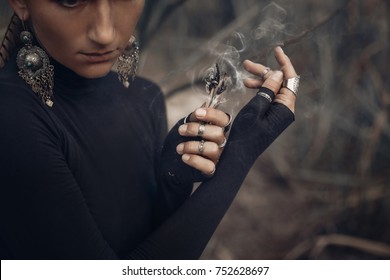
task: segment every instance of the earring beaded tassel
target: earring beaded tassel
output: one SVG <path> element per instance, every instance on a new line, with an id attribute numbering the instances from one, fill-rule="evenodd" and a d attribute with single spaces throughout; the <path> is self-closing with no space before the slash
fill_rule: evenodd
<path id="1" fill-rule="evenodd" d="M 53 85 L 54 67 L 50 63 L 49 57 L 44 50 L 37 46 L 32 46 L 33 38 L 31 33 L 27 31 L 22 31 L 19 38 L 24 45 L 19 51 L 17 55 L 17 65 L 19 69 L 19 75 L 27 84 L 31 86 L 32 90 L 39 95 L 47 106 L 52 107 L 54 102 L 51 99 L 53 95 Z"/>
<path id="2" fill-rule="evenodd" d="M 127 89 L 130 84 L 129 79 L 134 80 L 138 66 L 139 60 L 139 46 L 134 36 L 132 36 L 129 42 L 122 55 L 118 59 L 117 68 L 118 74 L 118 78 Z"/>

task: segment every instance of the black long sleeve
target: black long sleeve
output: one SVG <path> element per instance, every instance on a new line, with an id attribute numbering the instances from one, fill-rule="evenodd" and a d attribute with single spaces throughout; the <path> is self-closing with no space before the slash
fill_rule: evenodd
<path id="1" fill-rule="evenodd" d="M 48 108 L 17 75 L 14 64 L 0 71 L 0 258 L 5 259 L 110 259 L 126 258 L 139 259 L 191 259 L 199 257 L 215 229 L 232 201 L 251 166 L 258 156 L 293 120 L 293 114 L 284 106 L 275 104 L 270 107 L 261 97 L 255 97 L 238 115 L 232 129 L 229 141 L 213 178 L 205 182 L 189 197 L 191 189 L 189 183 L 174 184 L 165 177 L 165 169 L 159 170 L 159 159 L 165 128 L 165 111 L 163 98 L 158 88 L 151 83 L 138 78 L 128 91 L 121 87 L 114 74 L 95 80 L 85 80 L 66 69 L 57 66 L 54 104 L 53 108 Z M 156 222 L 156 213 L 165 207 L 166 211 Z"/>
<path id="2" fill-rule="evenodd" d="M 228 142 L 213 178 L 203 182 L 194 193 L 161 227 L 158 232 L 153 233 L 146 243 L 135 252 L 147 259 L 157 251 L 161 259 L 195 259 L 199 258 L 203 250 L 234 198 L 254 162 L 258 157 L 294 120 L 294 115 L 286 106 L 276 103 L 269 104 L 267 100 L 257 95 L 241 110 L 234 121 Z M 175 171 L 164 170 L 170 173 Z M 180 233 L 176 230 L 180 228 Z"/>

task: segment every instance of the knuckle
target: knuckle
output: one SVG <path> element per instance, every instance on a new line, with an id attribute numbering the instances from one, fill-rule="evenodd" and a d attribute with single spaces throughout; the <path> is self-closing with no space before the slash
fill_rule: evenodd
<path id="1" fill-rule="evenodd" d="M 282 98 L 289 101 L 297 99 L 296 98 L 296 97 L 293 92 L 290 89 L 283 87 L 280 90 L 281 96 L 280 94 L 280 98 Z"/>
<path id="2" fill-rule="evenodd" d="M 194 148 L 194 141 L 189 141 L 185 143 L 184 146 L 184 150 L 185 152 L 189 152 L 193 150 Z"/>
<path id="3" fill-rule="evenodd" d="M 223 130 L 218 136 L 217 143 L 218 143 L 222 144 L 225 140 L 225 136 L 223 132 Z M 220 144 L 216 144 L 217 146 Z"/>
<path id="4" fill-rule="evenodd" d="M 189 124 L 188 124 L 187 128 L 187 132 L 192 135 L 196 135 L 198 132 L 199 125 L 196 123 L 191 123 Z"/>
<path id="5" fill-rule="evenodd" d="M 218 144 L 214 142 L 210 142 L 209 147 L 209 151 L 212 155 L 216 156 L 217 154 L 218 156 L 219 150 Z"/>
<path id="6" fill-rule="evenodd" d="M 198 153 L 199 147 L 199 142 L 197 141 L 189 141 L 185 143 L 184 147 L 184 151 L 185 153 L 194 154 Z"/>
<path id="7" fill-rule="evenodd" d="M 216 129 L 216 133 L 215 135 L 218 141 L 219 140 L 223 140 L 224 138 L 224 131 L 222 127 L 218 127 L 217 131 Z"/>
<path id="8" fill-rule="evenodd" d="M 197 156 L 195 155 L 190 155 L 188 162 L 189 165 L 193 167 L 195 167 L 197 162 Z"/>
<path id="9" fill-rule="evenodd" d="M 214 125 L 213 124 L 212 133 L 213 134 L 210 134 L 214 139 L 218 140 L 224 137 L 224 128 L 222 126 Z M 211 130 L 210 131 L 211 133 Z"/>

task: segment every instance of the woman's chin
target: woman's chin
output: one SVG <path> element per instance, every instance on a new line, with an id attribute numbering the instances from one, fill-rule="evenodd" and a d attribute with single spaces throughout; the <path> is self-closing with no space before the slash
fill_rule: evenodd
<path id="1" fill-rule="evenodd" d="M 93 79 L 100 78 L 105 76 L 110 72 L 112 68 L 112 64 L 110 63 L 107 65 L 91 65 L 87 67 L 83 67 L 82 69 L 75 69 L 74 72 L 83 77 L 89 79 Z"/>

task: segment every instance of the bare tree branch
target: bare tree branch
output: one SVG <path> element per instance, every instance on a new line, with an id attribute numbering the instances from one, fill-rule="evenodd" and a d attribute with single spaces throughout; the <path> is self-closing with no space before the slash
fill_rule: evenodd
<path id="1" fill-rule="evenodd" d="M 258 15 L 259 10 L 261 10 L 263 4 L 261 3 L 252 8 L 250 11 L 242 15 L 218 33 L 211 39 L 209 44 L 211 49 L 216 47 L 222 42 L 228 38 L 232 33 L 252 20 Z M 299 35 L 284 42 L 284 46 L 291 45 L 297 43 L 311 33 L 315 32 L 316 30 L 325 25 L 329 22 L 345 9 L 352 0 L 347 0 L 344 4 L 315 25 L 312 27 L 304 31 Z M 204 81 L 200 80 L 192 81 L 187 83 L 170 90 L 166 95 L 167 98 L 173 97 L 173 96 L 181 91 L 189 88 L 195 84 L 200 84 Z M 194 65 L 206 55 L 203 50 L 197 50 L 192 56 L 191 65 Z M 255 54 L 254 56 L 250 58 L 255 60 L 259 56 Z M 272 50 L 271 48 L 267 53 Z"/>
<path id="2" fill-rule="evenodd" d="M 292 45 L 293 44 L 297 43 L 311 33 L 315 32 L 316 30 L 325 25 L 329 22 L 346 8 L 352 0 L 347 0 L 344 4 L 322 20 L 312 27 L 304 31 L 299 35 L 295 37 L 291 38 L 284 42 L 284 46 Z"/>
<path id="3" fill-rule="evenodd" d="M 166 6 L 163 11 L 159 14 L 157 19 L 153 21 L 150 19 L 157 14 L 152 12 L 159 1 L 160 0 L 155 0 L 153 1 L 151 0 L 147 2 L 147 5 L 144 10 L 144 15 L 141 19 L 139 24 L 142 31 L 140 35 L 139 34 L 141 46 L 145 47 L 149 42 L 156 34 L 160 30 L 161 26 L 176 10 L 190 0 L 178 0 Z"/>

